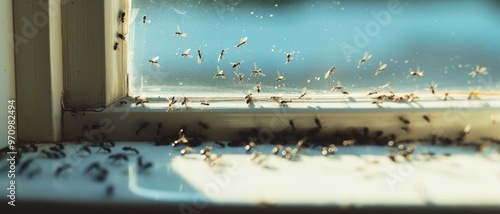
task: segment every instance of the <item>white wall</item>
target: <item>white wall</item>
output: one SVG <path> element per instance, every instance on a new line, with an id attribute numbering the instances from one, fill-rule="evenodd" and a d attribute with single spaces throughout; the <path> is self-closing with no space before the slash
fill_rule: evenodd
<path id="1" fill-rule="evenodd" d="M 7 146 L 7 100 L 15 98 L 15 91 L 14 60 L 14 55 L 12 35 L 13 30 L 12 13 L 12 1 L 8 0 L 2 0 L 0 3 L 0 149 Z"/>

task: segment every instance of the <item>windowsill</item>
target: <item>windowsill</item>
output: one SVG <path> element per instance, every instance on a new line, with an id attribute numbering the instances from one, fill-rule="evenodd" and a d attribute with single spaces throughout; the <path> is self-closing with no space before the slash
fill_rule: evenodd
<path id="1" fill-rule="evenodd" d="M 316 118 L 322 128 L 317 137 L 323 139 L 328 139 L 335 133 L 355 129 L 361 130 L 367 128 L 372 132 L 382 131 L 385 136 L 394 135 L 399 140 L 407 140 L 412 141 L 424 139 L 429 139 L 434 136 L 442 136 L 455 139 L 464 128 L 468 126 L 472 129 L 463 140 L 471 142 L 486 138 L 500 139 L 497 129 L 499 125 L 496 121 L 500 116 L 500 97 L 496 95 L 482 96 L 468 100 L 468 94 L 451 94 L 446 102 L 442 98 L 430 96 L 421 96 L 416 100 L 410 103 L 406 101 L 396 102 L 386 101 L 378 106 L 373 103 L 376 99 L 367 98 L 365 94 L 354 94 L 347 96 L 341 95 L 330 98 L 318 96 L 314 99 L 307 96 L 300 100 L 296 99 L 284 106 L 280 106 L 266 95 L 254 95 L 254 105 L 249 106 L 245 102 L 244 95 L 236 98 L 218 97 L 208 100 L 209 106 L 199 104 L 206 101 L 205 97 L 189 97 L 188 108 L 179 103 L 175 104 L 175 108 L 169 108 L 167 98 L 148 98 L 148 103 L 136 105 L 136 100 L 131 97 L 123 99 L 127 104 L 121 104 L 117 101 L 101 111 L 93 112 L 77 112 L 76 114 L 66 111 L 64 117 L 64 134 L 66 140 L 73 140 L 82 136 L 82 127 L 96 124 L 100 121 L 106 124 L 107 129 L 105 134 L 107 138 L 117 141 L 153 141 L 163 136 L 175 136 L 182 127 L 202 134 L 208 140 L 230 140 L 238 137 L 240 132 L 247 132 L 253 129 L 258 130 L 260 134 L 271 134 L 273 138 L 279 135 L 293 132 L 290 121 L 292 121 L 297 133 L 305 133 L 317 127 Z M 399 117 L 403 117 L 411 122 L 406 131 Z M 145 121 L 151 123 L 137 134 L 138 126 Z M 161 134 L 157 135 L 157 125 L 162 122 Z M 199 123 L 206 123 L 211 128 L 205 129 Z M 428 116 L 428 122 L 423 116 Z"/>
<path id="2" fill-rule="evenodd" d="M 282 105 L 270 97 L 278 95 L 274 94 L 252 94 L 253 101 L 250 105 L 246 103 L 245 94 L 225 94 L 225 96 L 218 96 L 208 99 L 204 96 L 192 97 L 188 98 L 187 106 L 181 105 L 179 100 L 183 97 L 176 97 L 175 100 L 179 101 L 171 108 L 169 108 L 169 101 L 172 97 L 167 98 L 158 96 L 147 98 L 148 103 L 135 105 L 136 101 L 132 98 L 121 99 L 127 101 L 127 105 L 121 105 L 116 102 L 103 111 L 116 112 L 123 111 L 124 108 L 132 112 L 138 111 L 151 112 L 161 111 L 162 112 L 169 112 L 173 111 L 178 112 L 186 111 L 190 112 L 203 111 L 226 112 L 238 112 L 241 110 L 247 112 L 269 112 L 278 109 L 301 112 L 304 110 L 310 111 L 312 110 L 320 112 L 350 112 L 359 110 L 380 111 L 394 111 L 403 110 L 403 111 L 419 109 L 430 111 L 454 108 L 478 109 L 483 108 L 496 108 L 500 107 L 500 94 L 494 94 L 484 97 L 468 99 L 468 93 L 458 93 L 448 96 L 446 101 L 443 96 L 418 96 L 418 98 L 411 102 L 406 99 L 396 102 L 389 100 L 377 100 L 376 97 L 381 95 L 374 95 L 368 96 L 364 94 L 338 95 L 316 95 L 312 98 L 306 95 L 302 99 L 298 99 L 299 95 L 293 96 L 288 95 L 284 96 L 280 96 L 279 100 L 292 101 Z M 211 104 L 208 106 L 200 105 L 203 101 Z M 379 105 L 375 104 L 376 101 L 382 101 Z"/>

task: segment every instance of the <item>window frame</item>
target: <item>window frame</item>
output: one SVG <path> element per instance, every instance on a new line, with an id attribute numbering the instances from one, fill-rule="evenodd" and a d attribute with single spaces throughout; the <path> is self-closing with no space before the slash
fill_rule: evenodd
<path id="1" fill-rule="evenodd" d="M 361 106 L 357 108 L 344 107 L 346 96 L 335 99 L 338 105 L 318 108 L 321 103 L 310 103 L 299 108 L 275 107 L 260 109 L 210 107 L 206 110 L 185 110 L 179 109 L 166 112 L 167 101 L 163 98 L 154 98 L 144 107 L 135 104 L 135 100 L 128 95 L 127 62 L 127 42 L 121 42 L 118 50 L 113 50 L 117 31 L 125 34 L 129 31 L 125 23 L 120 24 L 118 15 L 120 10 L 130 14 L 131 0 L 107 1 L 71 0 L 49 0 L 50 5 L 60 8 L 49 15 L 52 28 L 41 35 L 45 42 L 52 45 L 48 54 L 52 60 L 50 65 L 46 65 L 45 71 L 51 78 L 50 84 L 37 85 L 36 90 L 37 95 L 47 90 L 52 91 L 44 97 L 51 102 L 42 102 L 38 99 L 32 99 L 28 93 L 21 90 L 36 81 L 29 76 L 37 73 L 33 70 L 22 75 L 22 69 L 16 68 L 17 82 L 17 94 L 23 106 L 40 106 L 44 107 L 22 112 L 19 130 L 21 141 L 49 142 L 78 140 L 88 134 L 99 140 L 106 138 L 116 141 L 153 141 L 158 137 L 154 135 L 156 124 L 162 121 L 166 136 L 176 135 L 177 131 L 186 126 L 206 135 L 208 140 L 229 140 L 239 136 L 240 132 L 256 129 L 261 137 L 268 140 L 291 130 L 290 121 L 294 121 L 300 131 L 304 133 L 318 126 L 314 120 L 319 119 L 325 128 L 322 132 L 330 134 L 341 129 L 366 127 L 372 130 L 394 131 L 407 136 L 402 139 L 424 139 L 434 135 L 457 132 L 469 123 L 467 119 L 474 119 L 474 129 L 480 131 L 469 134 L 467 140 L 477 140 L 489 133 L 500 139 L 489 119 L 491 115 L 500 115 L 497 94 L 470 102 L 466 100 L 467 94 L 458 95 L 462 101 L 450 102 L 438 107 L 422 108 L 419 104 L 411 105 L 394 103 L 384 108 L 373 105 L 371 99 L 360 99 Z M 401 115 L 425 125 L 422 115 L 432 115 L 432 119 L 445 120 L 447 125 L 428 133 L 416 132 L 410 134 L 400 130 L 393 130 Z M 70 44 L 80 42 L 80 47 L 91 47 L 86 34 L 81 32 L 93 33 L 93 38 L 98 40 L 98 48 L 90 48 L 86 50 L 76 50 Z M 139 124 L 145 121 L 151 121 L 145 132 L 150 134 L 136 134 Z M 69 30 L 69 24 L 88 23 L 80 33 L 77 29 Z M 90 126 L 99 124 L 95 134 L 82 131 L 84 126 Z M 67 57 L 76 51 L 86 53 L 74 56 L 86 58 L 86 62 Z M 27 56 L 16 54 L 16 65 L 21 64 Z M 200 122 L 211 124 L 211 130 L 205 130 L 200 126 Z M 19 0 L 14 5 L 14 12 L 22 11 Z M 84 68 L 86 77 L 82 78 L 76 68 Z M 23 11 L 25 16 L 44 10 L 38 7 L 38 11 Z M 29 123 L 30 120 L 48 120 L 51 125 L 43 122 Z M 347 124 L 357 121 L 357 125 L 338 125 L 342 120 Z M 124 108 L 120 103 L 121 99 L 128 101 Z M 25 75 L 31 81 L 20 81 Z M 243 95 L 238 104 L 244 106 Z M 82 13 L 94 9 L 97 13 Z M 40 130 L 38 135 L 28 130 Z M 14 21 L 15 29 L 22 27 Z M 34 47 L 37 53 L 44 53 L 38 48 Z M 483 106 L 484 102 L 488 104 L 487 108 Z"/>

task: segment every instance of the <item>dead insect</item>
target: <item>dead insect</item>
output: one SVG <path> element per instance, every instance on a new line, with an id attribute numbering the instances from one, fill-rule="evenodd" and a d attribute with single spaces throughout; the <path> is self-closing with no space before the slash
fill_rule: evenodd
<path id="1" fill-rule="evenodd" d="M 382 62 L 379 62 L 379 68 L 376 70 L 375 75 L 376 76 L 386 69 L 387 65 L 388 64 L 382 64 Z"/>
<path id="2" fill-rule="evenodd" d="M 281 152 L 282 157 L 283 157 L 287 159 L 291 159 L 292 157 L 291 151 L 292 153 L 292 149 L 291 147 L 287 147 L 286 149 Z"/>
<path id="3" fill-rule="evenodd" d="M 283 81 L 286 79 L 282 74 L 281 76 L 278 70 L 277 72 L 277 76 L 276 81 Z"/>
<path id="4" fill-rule="evenodd" d="M 147 20 L 147 19 L 146 15 L 144 15 L 141 20 L 142 25 L 143 24 L 147 24 L 151 23 L 151 20 Z"/>
<path id="5" fill-rule="evenodd" d="M 230 63 L 232 68 L 234 69 L 238 69 L 241 64 L 242 63 L 245 61 L 237 62 L 239 61 L 235 62 L 232 62 Z"/>
<path id="6" fill-rule="evenodd" d="M 332 89 L 330 91 L 342 90 L 343 88 L 343 86 L 342 86 L 340 81 L 337 81 L 337 85 L 332 87 Z"/>
<path id="7" fill-rule="evenodd" d="M 244 74 L 243 73 L 239 73 L 235 72 L 234 73 L 237 77 L 239 81 L 239 83 L 243 83 Z"/>
<path id="8" fill-rule="evenodd" d="M 414 100 L 419 98 L 418 96 L 413 93 L 409 93 L 409 94 L 404 95 L 404 99 L 405 97 L 409 103 L 410 101 L 410 103 L 414 101 Z"/>
<path id="9" fill-rule="evenodd" d="M 325 73 L 324 78 L 325 79 L 326 79 L 331 76 L 334 72 L 336 68 L 337 67 L 333 66 Z"/>
<path id="10" fill-rule="evenodd" d="M 126 152 L 129 151 L 130 151 L 136 154 L 137 156 L 139 153 L 139 152 L 136 148 L 132 147 L 123 147 L 122 150 Z"/>
<path id="11" fill-rule="evenodd" d="M 424 115 L 423 114 L 423 119 L 427 121 L 429 124 L 431 122 L 430 118 L 428 117 L 430 116 Z"/>
<path id="12" fill-rule="evenodd" d="M 38 152 L 38 146 L 34 144 L 30 144 L 29 147 L 33 152 Z"/>
<path id="13" fill-rule="evenodd" d="M 211 105 L 208 103 L 208 98 L 206 98 L 205 101 L 200 103 L 200 105 L 207 106 Z"/>
<path id="14" fill-rule="evenodd" d="M 185 33 L 181 31 L 179 26 L 177 24 L 177 29 L 175 33 L 173 34 L 181 37 L 185 37 L 183 38 L 187 37 L 187 33 Z"/>
<path id="15" fill-rule="evenodd" d="M 205 147 L 205 148 L 201 150 L 200 149 L 200 154 L 203 155 L 207 155 L 213 148 L 214 147 L 206 146 Z"/>
<path id="16" fill-rule="evenodd" d="M 225 148 L 225 144 L 221 142 L 217 141 L 214 142 L 214 143 L 217 147 L 221 148 Z"/>
<path id="17" fill-rule="evenodd" d="M 375 95 L 379 92 L 373 91 L 375 92 L 369 92 L 368 91 L 367 96 Z"/>
<path id="18" fill-rule="evenodd" d="M 344 140 L 342 144 L 345 146 L 353 146 L 356 142 L 356 140 L 355 139 L 352 139 L 348 140 Z"/>
<path id="19" fill-rule="evenodd" d="M 296 130 L 295 125 L 293 120 L 289 120 L 289 124 L 291 127 L 293 132 L 294 131 L 295 133 Z"/>
<path id="20" fill-rule="evenodd" d="M 336 154 L 334 153 L 337 152 L 338 149 L 337 148 L 334 144 L 330 144 L 329 147 L 323 147 L 321 153 L 324 156 Z"/>
<path id="21" fill-rule="evenodd" d="M 174 98 L 176 97 L 171 97 L 169 101 L 169 102 L 168 106 L 170 110 L 171 109 L 175 108 L 175 104 L 179 101 Z"/>
<path id="22" fill-rule="evenodd" d="M 449 96 L 449 93 L 447 92 L 445 92 L 444 97 L 444 101 L 447 101 Z"/>
<path id="23" fill-rule="evenodd" d="M 292 102 L 292 100 L 291 100 L 278 100 L 278 102 L 280 106 L 284 106 L 289 105 L 287 104 Z"/>
<path id="24" fill-rule="evenodd" d="M 289 63 L 291 61 L 292 57 L 292 55 L 296 52 L 294 51 L 293 51 L 289 53 L 286 53 L 286 60 L 285 65 Z"/>
<path id="25" fill-rule="evenodd" d="M 254 89 L 255 90 L 259 93 L 262 91 L 261 82 L 255 86 Z"/>
<path id="26" fill-rule="evenodd" d="M 71 168 L 71 165 L 70 165 L 66 163 L 66 164 L 63 165 L 56 168 L 55 175 L 57 177 L 61 176 L 63 172 L 64 172 L 70 168 Z"/>
<path id="27" fill-rule="evenodd" d="M 250 140 L 245 147 L 245 150 L 248 152 L 253 148 L 255 147 L 255 143 L 252 141 L 254 140 Z"/>
<path id="28" fill-rule="evenodd" d="M 225 78 L 224 74 L 222 69 L 221 71 L 218 65 L 217 68 L 217 72 L 214 76 L 213 79 L 217 78 L 221 77 L 219 78 L 225 79 Z"/>
<path id="29" fill-rule="evenodd" d="M 120 11 L 118 19 L 121 23 L 125 23 L 126 21 L 126 12 L 122 11 Z"/>
<path id="30" fill-rule="evenodd" d="M 276 155 L 277 153 L 278 155 L 279 151 L 284 147 L 282 145 L 278 144 L 272 149 L 272 153 Z"/>
<path id="31" fill-rule="evenodd" d="M 112 160 L 114 162 L 121 160 L 128 161 L 128 156 L 126 154 L 122 153 L 116 153 L 118 154 L 113 154 L 108 156 L 108 159 Z"/>
<path id="32" fill-rule="evenodd" d="M 322 128 L 322 125 L 320 120 L 317 116 L 314 121 L 317 127 L 320 129 Z"/>
<path id="33" fill-rule="evenodd" d="M 143 129 L 144 129 L 149 126 L 149 122 L 144 122 L 144 124 L 141 120 L 141 122 L 138 127 L 138 128 L 135 133 L 137 135 L 139 135 Z"/>
<path id="34" fill-rule="evenodd" d="M 405 118 L 400 116 L 400 117 L 397 118 L 406 125 L 410 124 L 410 121 L 406 119 Z"/>
<path id="35" fill-rule="evenodd" d="M 96 152 L 100 152 L 102 150 L 106 151 L 108 154 L 112 152 L 111 150 L 112 149 L 107 146 L 103 144 L 105 143 L 100 143 L 99 147 L 100 147 L 98 151 Z"/>
<path id="36" fill-rule="evenodd" d="M 402 126 L 401 129 L 407 132 L 411 132 L 410 131 L 409 127 L 405 126 Z"/>
<path id="37" fill-rule="evenodd" d="M 184 144 L 189 142 L 189 141 L 185 134 L 185 130 L 184 129 L 180 129 L 178 132 L 178 134 L 179 138 L 172 143 L 172 147 L 173 146 L 175 147 L 177 144 L 182 143 Z"/>
<path id="38" fill-rule="evenodd" d="M 160 132 L 163 126 L 163 123 L 161 122 L 160 121 L 157 125 L 157 129 L 156 134 L 157 136 L 160 135 Z"/>
<path id="39" fill-rule="evenodd" d="M 146 103 L 150 103 L 149 102 L 147 99 L 143 98 L 139 98 L 138 100 L 137 98 L 137 101 L 135 105 L 138 106 L 136 105 L 140 105 L 144 107 Z"/>
<path id="40" fill-rule="evenodd" d="M 118 36 L 116 37 L 124 41 L 126 40 L 125 34 L 117 33 L 116 35 Z"/>
<path id="41" fill-rule="evenodd" d="M 158 67 L 161 67 L 158 61 L 159 60 L 159 56 L 157 56 L 153 57 L 154 58 L 148 60 L 150 63 Z"/>
<path id="42" fill-rule="evenodd" d="M 181 150 L 180 154 L 183 155 L 184 155 L 192 151 L 192 148 L 188 146 L 185 147 L 185 148 Z"/>
<path id="43" fill-rule="evenodd" d="M 395 155 L 392 154 L 387 157 L 391 160 L 391 161 L 396 162 L 396 158 Z"/>
<path id="44" fill-rule="evenodd" d="M 245 38 L 241 38 L 240 41 L 235 47 L 238 48 L 242 46 L 247 43 L 247 41 L 248 37 L 243 37 Z"/>
<path id="45" fill-rule="evenodd" d="M 219 55 L 217 61 L 218 62 L 224 58 L 224 54 L 228 52 L 226 51 L 230 48 L 225 48 L 227 49 L 223 49 Z"/>
<path id="46" fill-rule="evenodd" d="M 104 145 L 110 147 L 115 147 L 115 142 L 109 139 L 104 139 L 102 143 Z"/>
<path id="47" fill-rule="evenodd" d="M 350 94 L 346 91 L 342 90 L 342 94 L 344 95 L 348 95 Z"/>
<path id="48" fill-rule="evenodd" d="M 362 64 L 370 59 L 371 59 L 372 55 L 369 55 L 368 52 L 365 52 L 362 58 L 362 59 L 359 60 L 357 68 L 359 69 L 360 65 Z"/>
<path id="49" fill-rule="evenodd" d="M 116 41 L 113 46 L 113 50 L 117 50 L 119 45 L 118 41 L 117 43 Z"/>
<path id="50" fill-rule="evenodd" d="M 84 145 L 78 149 L 77 153 L 82 154 L 80 153 L 85 152 L 89 155 L 93 153 L 92 152 L 89 146 L 88 145 Z"/>
<path id="51" fill-rule="evenodd" d="M 153 165 L 153 163 L 151 162 L 144 162 L 142 155 L 141 157 L 140 155 L 137 159 L 137 164 L 139 167 L 139 172 L 143 172 L 152 167 Z"/>
<path id="52" fill-rule="evenodd" d="M 377 101 L 374 101 L 371 103 L 380 107 L 383 102 L 384 101 L 379 101 L 381 100 Z"/>
<path id="53" fill-rule="evenodd" d="M 263 77 L 266 76 L 263 72 L 262 74 L 261 68 L 257 68 L 257 66 L 255 62 L 254 64 L 254 70 L 253 68 L 251 75 L 252 73 L 255 77 L 256 76 L 258 75 Z"/>
<path id="54" fill-rule="evenodd" d="M 86 168 L 84 171 L 84 174 L 87 175 L 96 170 L 99 170 L 101 167 L 99 163 L 97 162 L 95 162 L 91 164 L 87 167 Z"/>
<path id="55" fill-rule="evenodd" d="M 413 71 L 411 68 L 409 72 L 410 74 L 410 76 L 420 77 L 424 76 L 424 71 L 421 71 L 419 67 L 417 67 L 416 71 Z"/>
<path id="56" fill-rule="evenodd" d="M 193 57 L 190 52 L 192 50 L 190 49 L 186 49 L 181 55 L 180 57 L 188 58 L 192 58 Z"/>
<path id="57" fill-rule="evenodd" d="M 488 74 L 487 69 L 486 67 L 480 67 L 478 64 L 476 68 L 476 69 L 468 74 L 473 77 L 474 77 L 478 74 L 482 74 L 484 75 Z"/>
<path id="58" fill-rule="evenodd" d="M 206 130 L 210 129 L 210 126 L 208 124 L 204 123 L 201 121 L 199 121 L 198 124 L 200 126 L 204 129 Z"/>
<path id="59" fill-rule="evenodd" d="M 428 85 L 427 90 L 430 90 L 433 95 L 435 94 L 435 90 L 437 87 L 437 83 L 436 85 L 433 81 L 431 84 L 432 85 Z"/>
<path id="60" fill-rule="evenodd" d="M 202 63 L 202 54 L 200 49 L 198 49 L 197 52 L 197 62 L 198 64 Z"/>
<path id="61" fill-rule="evenodd" d="M 253 102 L 253 96 L 251 92 L 248 92 L 244 98 L 245 99 L 245 103 L 249 105 Z"/>
<path id="62" fill-rule="evenodd" d="M 390 85 L 390 81 L 388 82 L 387 83 L 383 85 L 378 87 L 378 88 L 382 89 L 388 87 Z"/>
<path id="63" fill-rule="evenodd" d="M 49 148 L 51 151 L 58 152 L 62 150 L 60 148 L 56 146 L 53 146 Z"/>
<path id="64" fill-rule="evenodd" d="M 64 150 L 65 148 L 64 144 L 60 142 L 57 143 L 56 142 L 54 146 L 60 149 L 60 150 Z"/>
<path id="65" fill-rule="evenodd" d="M 300 95 L 298 99 L 302 99 L 307 93 L 307 88 L 305 87 L 304 86 L 303 90 L 302 90 Z"/>
<path id="66" fill-rule="evenodd" d="M 127 101 L 123 100 L 120 100 L 119 103 L 121 105 L 127 104 Z"/>
<path id="67" fill-rule="evenodd" d="M 21 174 L 33 163 L 35 159 L 33 158 L 31 158 L 27 160 L 22 163 L 19 168 L 19 174 Z"/>
<path id="68" fill-rule="evenodd" d="M 186 109 L 188 109 L 188 105 L 187 104 L 189 101 L 190 100 L 186 97 L 182 97 L 184 98 L 181 98 L 181 107 L 182 105 L 186 107 Z"/>
<path id="69" fill-rule="evenodd" d="M 468 98 L 468 100 L 471 100 L 473 98 L 477 98 L 479 96 L 479 92 L 475 90 L 474 90 L 470 92 Z"/>
<path id="70" fill-rule="evenodd" d="M 108 174 L 108 170 L 104 168 L 98 168 L 98 170 L 97 174 L 93 175 L 92 177 L 95 181 L 100 182 L 102 182 L 106 180 Z"/>

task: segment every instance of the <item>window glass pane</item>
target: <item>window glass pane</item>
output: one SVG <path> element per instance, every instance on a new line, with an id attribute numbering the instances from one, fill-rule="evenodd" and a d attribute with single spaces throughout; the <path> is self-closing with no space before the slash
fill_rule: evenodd
<path id="1" fill-rule="evenodd" d="M 434 85 L 436 93 L 442 96 L 447 91 L 472 91 L 491 92 L 498 91 L 500 78 L 496 73 L 500 68 L 500 26 L 500 4 L 495 1 L 305 1 L 283 0 L 277 1 L 221 0 L 214 1 L 188 0 L 169 1 L 153 0 L 134 0 L 129 34 L 131 94 L 145 94 L 169 96 L 176 94 L 185 96 L 226 94 L 239 96 L 251 90 L 257 95 L 256 85 L 261 84 L 263 93 L 276 94 L 299 94 L 306 86 L 309 96 L 320 95 L 342 96 L 342 90 L 352 95 L 359 91 L 364 97 L 367 91 L 391 91 L 403 93 L 416 92 L 431 95 L 430 86 Z M 360 64 L 366 51 L 370 57 Z M 225 78 L 217 75 L 219 66 Z M 201 62 L 198 64 L 198 49 L 201 53 Z M 258 69 L 263 75 L 251 72 Z M 222 49 L 225 55 L 219 59 Z M 239 81 L 238 73 L 244 75 Z M 335 86 L 343 86 L 338 91 Z"/>

